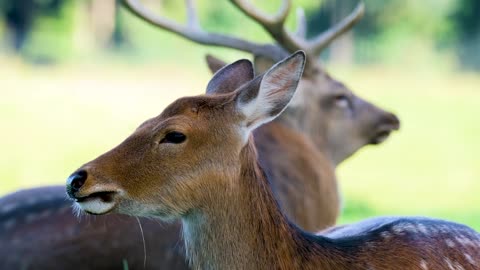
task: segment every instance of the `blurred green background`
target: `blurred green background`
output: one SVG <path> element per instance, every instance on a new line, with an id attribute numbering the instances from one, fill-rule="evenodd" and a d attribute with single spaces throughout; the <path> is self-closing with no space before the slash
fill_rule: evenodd
<path id="1" fill-rule="evenodd" d="M 212 53 L 228 61 L 251 56 L 230 50 L 200 46 L 150 26 L 134 17 L 112 0 L 91 1 L 55 0 L 0 0 L 0 89 L 0 150 L 0 195 L 24 188 L 49 184 L 63 184 L 66 177 L 80 165 L 118 144 L 144 120 L 159 113 L 165 105 L 182 96 L 202 93 L 210 76 L 204 61 L 204 54 Z M 350 222 L 374 215 L 426 215 L 462 222 L 480 230 L 480 119 L 480 0 L 365 0 L 367 15 L 355 28 L 323 53 L 322 58 L 331 75 L 345 83 L 359 95 L 397 114 L 402 120 L 402 128 L 382 145 L 365 147 L 337 169 L 343 195 L 344 207 L 341 223 Z M 226 1 L 204 1 L 198 1 L 201 24 L 208 30 L 235 35 L 257 41 L 271 41 L 261 28 L 246 18 Z M 350 12 L 357 1 L 319 1 L 293 0 L 293 7 L 304 7 L 308 18 L 309 36 L 316 35 Z M 178 21 L 185 20 L 183 1 L 165 0 L 143 0 L 149 7 Z M 280 1 L 252 1 L 269 13 L 277 9 Z M 287 22 L 292 30 L 295 26 L 295 16 L 293 11 Z"/>

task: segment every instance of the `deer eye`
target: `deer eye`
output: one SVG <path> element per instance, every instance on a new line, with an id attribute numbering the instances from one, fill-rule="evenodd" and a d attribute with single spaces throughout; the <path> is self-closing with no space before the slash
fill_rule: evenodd
<path id="1" fill-rule="evenodd" d="M 185 141 L 186 140 L 186 136 L 182 133 L 174 131 L 170 131 L 172 132 L 168 132 L 165 136 L 160 142 L 161 143 L 168 143 L 179 144 Z"/>
<path id="2" fill-rule="evenodd" d="M 343 94 L 339 94 L 334 97 L 334 101 L 337 106 L 339 107 L 346 108 L 350 107 L 350 101 L 347 95 Z"/>

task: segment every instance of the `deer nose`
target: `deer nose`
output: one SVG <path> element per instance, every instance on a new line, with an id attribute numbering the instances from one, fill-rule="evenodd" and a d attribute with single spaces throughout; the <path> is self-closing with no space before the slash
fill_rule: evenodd
<path id="1" fill-rule="evenodd" d="M 84 170 L 79 170 L 72 174 L 67 180 L 67 192 L 72 199 L 74 197 L 74 193 L 78 192 L 80 189 L 84 184 L 86 180 L 88 175 L 86 171 Z"/>
<path id="2" fill-rule="evenodd" d="M 386 118 L 389 123 L 395 128 L 392 129 L 397 130 L 400 128 L 400 121 L 398 117 L 394 114 L 392 113 L 388 113 L 385 118 Z"/>

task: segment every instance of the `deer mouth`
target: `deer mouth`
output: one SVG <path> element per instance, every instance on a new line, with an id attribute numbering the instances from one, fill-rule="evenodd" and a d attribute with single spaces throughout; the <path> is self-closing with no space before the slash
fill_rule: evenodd
<path id="1" fill-rule="evenodd" d="M 87 213 L 97 215 L 105 214 L 112 211 L 116 204 L 114 199 L 117 192 L 111 191 L 104 191 L 100 192 L 96 192 L 86 196 L 75 198 L 75 202 L 81 209 Z"/>
<path id="2" fill-rule="evenodd" d="M 369 143 L 374 145 L 382 143 L 389 137 L 392 132 L 399 129 L 399 125 L 383 125 L 378 128 L 372 137 Z"/>

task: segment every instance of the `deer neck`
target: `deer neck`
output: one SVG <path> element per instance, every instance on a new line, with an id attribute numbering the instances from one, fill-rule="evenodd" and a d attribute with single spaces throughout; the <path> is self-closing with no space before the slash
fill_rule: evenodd
<path id="1" fill-rule="evenodd" d="M 250 142 L 242 151 L 242 165 L 237 179 L 231 179 L 237 186 L 213 199 L 214 202 L 204 208 L 191 213 L 182 219 L 184 238 L 186 245 L 187 256 L 195 269 L 290 269 L 305 267 L 304 260 L 314 253 L 318 256 L 321 245 L 305 248 L 305 233 L 291 225 L 279 209 L 269 189 L 268 184 L 257 164 L 254 145 Z M 304 253 L 298 254 L 299 250 Z"/>

